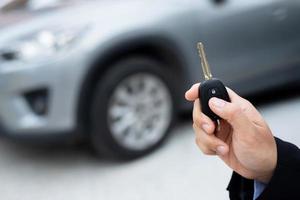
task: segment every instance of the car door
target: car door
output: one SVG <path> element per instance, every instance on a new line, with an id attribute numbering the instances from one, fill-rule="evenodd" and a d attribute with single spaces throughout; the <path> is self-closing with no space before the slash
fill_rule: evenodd
<path id="1" fill-rule="evenodd" d="M 208 57 L 211 64 L 214 75 L 223 79 L 227 85 L 233 85 L 236 90 L 244 91 L 257 90 L 264 82 L 261 78 L 274 67 L 274 63 L 281 58 L 277 57 L 280 46 L 277 42 L 280 37 L 280 25 L 274 22 L 273 9 L 274 11 L 274 0 L 247 0 L 243 1 L 239 0 L 209 0 L 202 14 L 199 14 L 199 39 L 203 41 L 206 45 Z"/>
<path id="2" fill-rule="evenodd" d="M 273 34 L 272 38 L 277 45 L 273 45 L 272 54 L 275 59 L 274 59 L 272 67 L 272 80 L 277 79 L 285 82 L 290 81 L 297 79 L 299 80 L 300 68 L 299 69 L 300 59 L 299 55 L 300 47 L 300 28 L 299 24 L 300 18 L 300 0 L 278 0 L 273 2 L 272 9 L 272 16 L 274 25 L 271 27 Z"/>

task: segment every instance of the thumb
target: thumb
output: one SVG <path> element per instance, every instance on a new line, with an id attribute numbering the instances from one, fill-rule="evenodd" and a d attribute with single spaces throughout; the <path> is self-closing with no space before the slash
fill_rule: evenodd
<path id="1" fill-rule="evenodd" d="M 244 113 L 242 109 L 239 105 L 240 104 L 228 102 L 218 98 L 214 97 L 209 100 L 209 106 L 212 111 L 223 119 L 225 120 L 235 128 L 238 129 L 242 128 L 246 128 L 249 123 L 249 121 L 247 117 Z"/>

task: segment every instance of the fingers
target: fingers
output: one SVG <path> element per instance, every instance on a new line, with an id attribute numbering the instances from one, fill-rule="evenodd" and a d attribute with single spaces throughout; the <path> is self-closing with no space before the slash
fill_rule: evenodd
<path id="1" fill-rule="evenodd" d="M 196 134 L 196 143 L 197 145 L 204 154 L 209 155 L 220 155 L 222 156 L 227 154 L 229 150 L 229 149 L 228 145 L 214 135 L 212 134 L 207 134 L 204 130 L 200 128 L 195 124 L 193 124 L 193 127 Z"/>
<path id="2" fill-rule="evenodd" d="M 241 127 L 248 120 L 247 115 L 251 116 L 252 115 L 258 115 L 257 112 L 254 112 L 255 110 L 247 100 L 241 97 L 229 88 L 226 88 L 232 103 L 224 101 L 220 99 L 214 98 L 210 98 L 209 105 L 212 111 L 230 123 L 233 127 L 237 127 L 240 123 Z M 199 123 L 198 126 L 205 130 L 209 135 L 213 129 L 214 131 L 214 123 L 205 115 L 201 111 L 200 105 L 198 97 L 199 97 L 199 88 L 200 82 L 192 86 L 185 94 L 185 98 L 190 101 L 194 101 L 194 107 L 193 114 L 194 122 Z M 245 115 L 244 111 L 248 111 Z M 254 118 L 260 118 L 256 117 Z"/>
<path id="3" fill-rule="evenodd" d="M 197 126 L 202 129 L 208 134 L 213 134 L 215 129 L 215 123 L 207 116 L 201 112 L 200 104 L 199 99 L 197 99 L 194 101 L 193 116 L 193 123 Z"/>
<path id="4" fill-rule="evenodd" d="M 196 83 L 198 84 L 194 84 L 185 94 L 185 98 L 189 101 L 195 101 L 199 96 L 198 92 L 199 93 L 198 89 L 199 91 L 199 87 L 200 83 Z"/>
<path id="5" fill-rule="evenodd" d="M 195 101 L 198 97 L 199 99 L 199 89 L 200 83 L 195 83 L 197 84 L 192 85 L 190 89 L 186 91 L 185 96 L 185 98 L 189 101 Z M 228 93 L 231 100 L 232 101 L 239 101 L 243 99 L 232 90 L 230 88 L 226 87 Z"/>
<path id="6" fill-rule="evenodd" d="M 211 119 L 201 112 L 199 99 L 196 99 L 194 103 L 193 116 L 193 127 L 196 134 L 196 143 L 203 153 L 207 155 L 223 155 L 227 154 L 228 150 L 228 148 L 227 144 L 222 141 L 222 140 L 218 138 L 213 134 L 215 130 L 215 124 Z"/>
<path id="7" fill-rule="evenodd" d="M 227 102 L 221 99 L 214 97 L 209 100 L 209 106 L 213 112 L 219 116 L 223 119 L 224 119 L 229 123 L 236 129 L 237 128 L 241 128 L 245 129 L 249 123 L 249 120 L 245 114 L 240 104 Z"/>
<path id="8" fill-rule="evenodd" d="M 226 89 L 230 98 L 231 101 L 234 102 L 240 102 L 244 100 L 244 99 L 237 94 L 232 90 L 230 88 L 226 87 Z"/>
<path id="9" fill-rule="evenodd" d="M 199 89 L 200 83 L 195 83 L 197 84 L 193 84 L 190 89 L 186 91 L 185 96 L 185 98 L 189 101 L 195 101 L 198 97 L 199 99 Z M 226 88 L 227 90 L 230 98 L 232 101 L 235 100 L 237 100 L 241 98 L 241 97 L 234 92 L 234 91 L 227 87 Z"/>
<path id="10" fill-rule="evenodd" d="M 232 103 L 239 105 L 244 114 L 248 117 L 248 119 L 258 126 L 264 126 L 264 120 L 263 118 L 258 111 L 252 104 L 252 103 L 236 94 L 235 92 L 228 88 L 227 89 L 228 93 L 230 97 Z"/>

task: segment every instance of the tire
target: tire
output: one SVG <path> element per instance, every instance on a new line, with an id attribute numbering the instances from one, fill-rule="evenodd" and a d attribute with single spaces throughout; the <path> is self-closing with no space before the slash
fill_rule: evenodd
<path id="1" fill-rule="evenodd" d="M 149 153 L 161 146 L 167 137 L 174 122 L 176 111 L 176 93 L 174 81 L 170 71 L 161 63 L 153 59 L 142 57 L 134 57 L 122 60 L 110 66 L 108 71 L 103 75 L 101 80 L 97 84 L 94 94 L 90 113 L 91 115 L 91 122 L 90 126 L 91 134 L 91 142 L 93 147 L 97 154 L 107 158 L 126 160 L 137 158 Z M 123 98 L 126 93 L 126 98 Z M 147 86 L 149 90 L 146 90 Z"/>

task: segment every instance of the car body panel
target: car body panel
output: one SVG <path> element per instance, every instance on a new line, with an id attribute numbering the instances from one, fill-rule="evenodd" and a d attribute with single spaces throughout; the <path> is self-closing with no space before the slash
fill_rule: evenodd
<path id="1" fill-rule="evenodd" d="M 97 66 L 93 65 L 96 61 L 104 59 L 122 47 L 124 52 L 136 45 L 151 43 L 159 47 L 165 47 L 178 56 L 178 61 L 181 68 L 181 81 L 177 85 L 179 93 L 182 97 L 180 104 L 181 109 L 191 108 L 191 104 L 187 103 L 183 98 L 184 92 L 191 84 L 203 80 L 196 45 L 197 41 L 202 41 L 206 44 L 208 58 L 212 69 L 213 75 L 223 80 L 226 85 L 235 89 L 242 95 L 248 94 L 298 78 L 293 71 L 300 62 L 298 54 L 300 47 L 300 29 L 297 25 L 300 18 L 298 10 L 300 6 L 298 1 L 290 0 L 245 1 L 235 0 L 229 0 L 217 5 L 212 1 L 204 1 L 190 0 L 184 1 L 174 0 L 160 1 L 156 0 L 150 1 L 125 0 L 127 1 L 90 1 L 72 6 L 61 7 L 36 16 L 13 25 L 2 27 L 0 34 L 0 50 L 14 44 L 18 40 L 29 36 L 41 30 L 56 27 L 62 28 L 83 27 L 85 31 L 75 45 L 53 57 L 34 60 L 30 62 L 14 61 L 5 62 L 0 60 L 0 84 L 2 88 L 0 95 L 0 118 L 6 129 L 16 135 L 20 135 L 31 132 L 37 135 L 52 132 L 57 133 L 76 129 L 78 122 L 78 111 L 83 91 L 89 89 L 83 87 L 93 67 L 103 68 L 108 67 L 101 65 Z M 21 93 L 44 85 L 49 88 L 51 92 L 50 110 L 47 116 L 40 116 L 34 115 L 24 101 Z"/>

